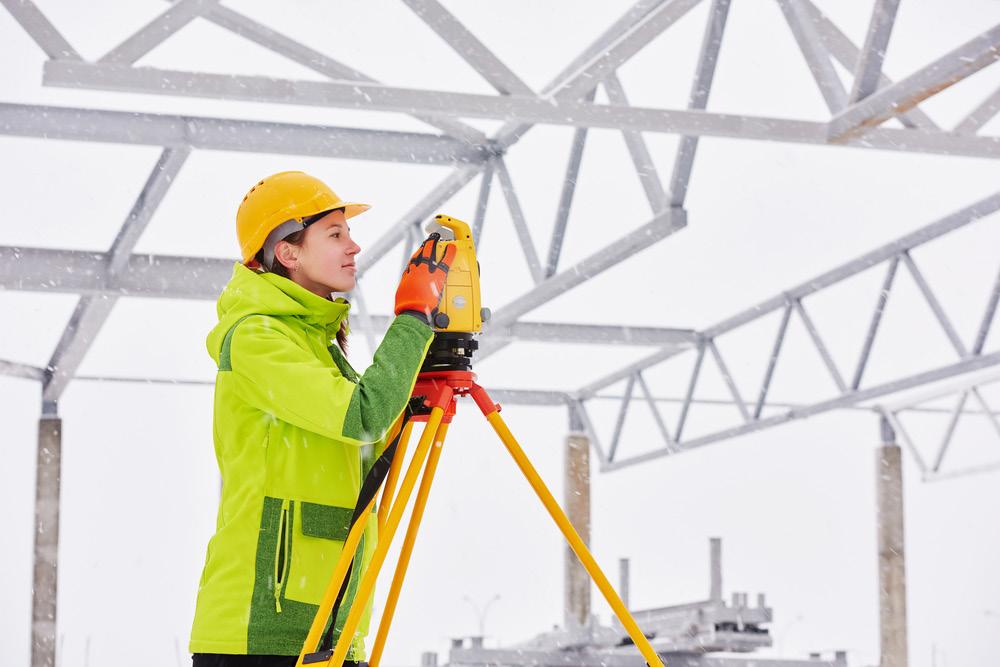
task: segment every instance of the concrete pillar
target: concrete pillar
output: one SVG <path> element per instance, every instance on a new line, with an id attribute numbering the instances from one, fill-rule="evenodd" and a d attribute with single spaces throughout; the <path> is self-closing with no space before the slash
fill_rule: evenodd
<path id="1" fill-rule="evenodd" d="M 54 667 L 56 656 L 57 557 L 58 553 L 61 450 L 61 423 L 54 403 L 45 401 L 39 422 L 37 454 L 35 508 L 34 563 L 33 578 L 31 660 L 31 667 Z"/>
<path id="2" fill-rule="evenodd" d="M 565 441 L 564 472 L 564 509 L 570 521 L 585 544 L 590 545 L 590 466 L 589 459 L 590 443 L 578 414 L 569 407 L 570 429 Z M 590 615 L 590 577 L 568 544 L 565 548 L 564 626 L 570 631 L 587 626 Z"/>
<path id="3" fill-rule="evenodd" d="M 628 558 L 619 558 L 619 584 L 618 593 L 626 608 L 630 610 L 630 562 Z"/>
<path id="4" fill-rule="evenodd" d="M 710 600 L 718 602 L 722 602 L 722 578 L 721 555 L 721 538 L 710 538 Z"/>
<path id="5" fill-rule="evenodd" d="M 878 536 L 881 667 L 906 667 L 908 663 L 907 648 L 906 595 L 904 534 L 904 518 L 901 450 L 895 442 L 895 434 L 888 421 L 884 417 L 881 422 L 882 445 L 877 452 L 877 506 L 878 510 L 877 531 Z"/>

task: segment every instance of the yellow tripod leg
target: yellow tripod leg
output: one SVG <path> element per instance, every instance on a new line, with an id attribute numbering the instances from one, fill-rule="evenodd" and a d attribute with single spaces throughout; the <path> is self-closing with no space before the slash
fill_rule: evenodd
<path id="1" fill-rule="evenodd" d="M 342 667 L 363 613 L 368 601 L 372 594 L 377 577 L 388 552 L 390 545 L 416 481 L 417 476 L 425 461 L 432 442 L 442 421 L 444 410 L 439 407 L 433 407 L 411 462 L 403 479 L 399 493 L 390 511 L 384 534 L 380 536 L 371 561 L 358 587 L 348 615 L 332 656 L 326 663 L 328 667 Z"/>
<path id="2" fill-rule="evenodd" d="M 420 485 L 389 593 L 381 619 L 377 635 L 368 661 L 369 667 L 378 667 L 386 641 L 410 558 L 412 552 L 435 473 L 449 426 L 447 423 L 442 423 L 434 440 Z"/>
<path id="3" fill-rule="evenodd" d="M 302 667 L 305 656 L 316 651 L 338 593 L 350 567 L 351 562 L 359 544 L 374 503 L 374 497 L 362 516 L 350 531 L 318 609 L 295 667 Z"/>
<path id="4" fill-rule="evenodd" d="M 370 502 L 362 517 L 349 534 L 314 619 L 298 661 L 296 665 L 301 666 L 305 656 L 317 650 L 322 634 L 343 581 L 347 575 L 350 565 L 367 523 L 372 507 Z M 402 416 L 393 426 L 388 437 L 390 441 L 394 438 L 402 421 Z M 393 466 L 399 467 L 395 462 L 402 459 L 398 456 L 393 460 Z M 405 440 L 397 446 L 397 454 L 401 445 L 405 450 Z M 403 434 L 404 438 L 408 436 L 408 431 Z"/>
<path id="5" fill-rule="evenodd" d="M 382 499 L 378 509 L 378 523 L 380 532 L 384 529 L 391 505 L 392 498 L 406 452 L 414 422 L 409 420 L 404 427 L 385 481 L 382 495 Z"/>
<path id="6" fill-rule="evenodd" d="M 601 570 L 587 547 L 546 486 L 497 411 L 492 411 L 487 415 L 487 419 L 505 445 L 520 469 L 560 529 L 581 562 L 607 601 L 650 667 L 663 667 L 663 663 L 608 580 Z"/>

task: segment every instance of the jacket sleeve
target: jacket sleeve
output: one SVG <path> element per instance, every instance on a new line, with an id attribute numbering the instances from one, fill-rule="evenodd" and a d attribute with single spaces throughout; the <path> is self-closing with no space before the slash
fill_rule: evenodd
<path id="1" fill-rule="evenodd" d="M 373 362 L 357 383 L 344 378 L 338 369 L 325 365 L 310 351 L 300 346 L 267 316 L 252 316 L 235 327 L 232 339 L 232 370 L 238 395 L 254 407 L 306 430 L 334 439 L 360 445 L 375 443 L 381 440 L 405 407 L 433 336 L 432 328 L 413 317 L 402 314 L 393 321 L 374 356 Z"/>

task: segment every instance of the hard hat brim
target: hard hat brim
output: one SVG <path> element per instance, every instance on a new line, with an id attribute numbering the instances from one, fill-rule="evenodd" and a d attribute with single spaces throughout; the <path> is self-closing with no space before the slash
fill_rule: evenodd
<path id="1" fill-rule="evenodd" d="M 371 205 L 360 203 L 344 203 L 343 207 L 345 211 L 345 218 L 349 219 L 370 209 Z"/>

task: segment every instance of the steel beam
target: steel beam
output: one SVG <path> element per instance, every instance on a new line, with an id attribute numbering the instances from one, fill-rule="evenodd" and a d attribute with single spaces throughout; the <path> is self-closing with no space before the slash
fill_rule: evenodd
<path id="1" fill-rule="evenodd" d="M 81 297 L 46 367 L 42 393 L 43 400 L 57 402 L 74 375 L 117 301 L 117 296 L 103 295 L 98 297 L 88 296 Z M 132 250 L 162 201 L 190 153 L 190 149 L 184 148 L 179 149 L 167 148 L 161 154 L 105 259 L 105 276 L 113 281 L 128 265 Z"/>
<path id="2" fill-rule="evenodd" d="M 815 25 L 807 16 L 803 5 L 796 0 L 778 0 L 779 5 L 822 95 L 829 110 L 834 114 L 840 112 L 847 104 L 848 95 L 832 62 L 818 35 Z"/>
<path id="3" fill-rule="evenodd" d="M 689 12 L 700 0 L 640 0 L 553 79 L 541 92 L 540 97 L 547 100 L 578 100 L 594 89 L 599 82 L 618 68 L 656 37 Z M 504 150 L 517 141 L 533 124 L 511 119 L 496 134 L 497 145 Z"/>
<path id="4" fill-rule="evenodd" d="M 857 46 L 809 0 L 798 0 L 809 16 L 825 46 L 832 56 L 848 71 L 855 71 L 860 61 L 861 52 Z M 899 119 L 904 126 L 911 128 L 920 128 L 930 130 L 939 130 L 938 125 L 918 107 L 914 108 L 900 114 Z M 893 85 L 893 81 L 883 74 L 879 75 L 879 87 L 885 87 Z"/>
<path id="5" fill-rule="evenodd" d="M 619 444 L 627 413 L 632 399 L 632 395 L 636 379 L 636 375 L 631 375 L 627 380 L 620 406 L 608 452 L 608 461 L 613 461 Z"/>
<path id="6" fill-rule="evenodd" d="M 632 24 L 601 51 L 593 54 L 568 75 L 565 83 L 543 92 L 545 97 L 567 100 L 575 100 L 580 98 L 593 88 L 596 83 L 605 79 L 662 33 L 682 18 L 703 0 L 668 0 L 659 3 L 641 18 Z"/>
<path id="7" fill-rule="evenodd" d="M 630 130 L 624 130 L 623 135 L 634 166 L 650 206 L 650 212 L 655 215 L 666 206 L 666 196 L 654 163 L 642 135 L 638 132 Z M 611 104 L 624 107 L 629 106 L 626 94 L 619 80 L 615 74 L 611 74 L 602 83 Z"/>
<path id="8" fill-rule="evenodd" d="M 126 219 L 115 238 L 107 254 L 108 270 L 111 277 L 117 274 L 127 265 L 133 249 L 149 224 L 190 154 L 190 149 L 184 148 L 178 149 L 168 148 L 163 150 Z"/>
<path id="9" fill-rule="evenodd" d="M 31 0 L 0 0 L 3 5 L 14 18 L 50 59 L 64 59 L 81 60 L 80 56 L 76 51 Z"/>
<path id="10" fill-rule="evenodd" d="M 880 403 L 882 408 L 892 413 L 899 413 L 912 410 L 925 403 L 952 396 L 982 385 L 986 385 L 1000 380 L 1000 369 L 991 369 L 991 370 L 962 378 L 958 381 L 947 385 L 943 387 L 939 386 L 915 395 L 907 395 L 897 401 Z M 969 410 L 962 414 L 981 414 L 981 412 Z M 939 409 L 938 411 L 944 413 L 950 413 L 952 410 Z"/>
<path id="11" fill-rule="evenodd" d="M 516 94 L 525 95 L 533 95 L 533 91 L 453 15 L 435 0 L 404 0 L 405 4 L 415 13 L 464 60 L 500 93 L 506 95 Z"/>
<path id="12" fill-rule="evenodd" d="M 23 363 L 0 359 L 0 375 L 41 381 L 44 377 L 44 369 Z"/>
<path id="13" fill-rule="evenodd" d="M 220 0 L 178 0 L 156 18 L 116 47 L 100 58 L 98 62 L 129 65 L 134 63 L 200 15 L 207 9 L 217 4 Z"/>
<path id="14" fill-rule="evenodd" d="M 869 326 L 851 384 L 851 389 L 858 389 L 880 324 L 893 284 L 899 262 L 898 255 L 891 260 L 885 277 L 877 298 L 876 305 L 870 321 Z"/>
<path id="15" fill-rule="evenodd" d="M 940 302 L 933 293 L 925 278 L 908 251 L 904 251 L 901 255 L 903 261 L 926 301 L 958 355 L 962 357 L 967 356 L 967 350 L 952 322 L 945 312 Z"/>
<path id="16" fill-rule="evenodd" d="M 572 392 L 508 388 L 490 389 L 490 394 L 500 402 L 532 406 L 570 406 L 574 409 L 583 404 L 575 398 Z M 170 378 L 109 376 L 101 375 L 79 375 L 74 377 L 74 381 L 97 382 L 106 383 L 212 387 L 215 383 L 214 379 L 203 380 Z M 948 416 L 953 413 L 951 408 L 915 407 L 902 407 L 897 413 L 912 413 L 931 414 Z M 691 399 L 690 404 L 697 405 L 728 406 L 733 405 L 732 401 L 719 399 Z M 868 413 L 882 414 L 885 408 L 856 405 L 840 408 L 843 410 Z M 675 397 L 658 397 L 654 396 L 650 399 L 655 403 L 684 403 L 684 399 Z M 770 407 L 797 410 L 807 406 L 803 404 L 781 403 L 769 403 Z M 598 400 L 621 401 L 622 395 L 606 394 L 596 394 L 593 399 Z M 980 410 L 963 410 L 962 415 L 983 415 Z M 589 437 L 593 438 L 592 429 L 585 429 Z M 4 374 L 0 366 L 0 375 Z M 638 380 L 642 384 L 641 374 Z"/>
<path id="17" fill-rule="evenodd" d="M 923 481 L 928 482 L 940 481 L 959 478 L 973 475 L 989 473 L 1000 471 L 1000 462 L 994 462 L 994 463 L 972 466 L 961 469 L 950 471 L 934 473 L 928 473 L 923 476 Z"/>
<path id="18" fill-rule="evenodd" d="M 481 247 L 482 237 L 482 230 L 485 223 L 485 218 L 491 192 L 491 188 L 494 172 L 494 167 L 491 160 L 483 170 L 480 182 L 480 188 L 477 201 L 473 223 L 472 230 L 473 241 L 478 251 Z"/>
<path id="19" fill-rule="evenodd" d="M 745 422 L 750 422 L 751 418 L 745 402 L 741 396 L 729 370 L 713 339 L 708 339 L 707 345 L 712 355 L 735 404 L 738 408 L 742 417 Z"/>
<path id="20" fill-rule="evenodd" d="M 230 278 L 236 261 L 231 260 L 153 255 L 132 255 L 116 275 L 109 272 L 109 253 L 0 246 L 0 268 L 0 289 L 17 291 L 77 293 L 97 301 L 111 300 L 117 297 L 144 297 L 201 300 L 215 300 Z M 528 341 L 570 344 L 594 344 L 680 348 L 692 345 L 696 337 L 689 329 L 517 321 L 493 326 L 483 337 L 495 341 Z M 10 362 L 0 362 L 0 374 L 35 376 L 33 368 Z M 371 314 L 370 319 L 375 330 L 382 331 L 391 323 L 391 317 Z"/>
<path id="21" fill-rule="evenodd" d="M 906 390 L 1000 364 L 1000 351 L 989 354 L 969 358 L 950 365 L 944 366 L 857 391 L 848 392 L 826 400 L 770 417 L 728 428 L 690 440 L 678 442 L 677 447 L 681 450 L 688 450 L 769 428 L 792 421 L 859 404 Z M 665 449 L 653 451 L 603 465 L 602 471 L 610 471 L 660 458 L 671 453 Z"/>
<path id="22" fill-rule="evenodd" d="M 831 270 L 818 275 L 792 288 L 707 328 L 703 333 L 707 337 L 713 338 L 775 310 L 783 308 L 790 299 L 802 299 L 814 293 L 891 259 L 904 251 L 911 250 L 953 231 L 997 212 L 1000 208 L 1000 191 L 923 227 L 868 252 Z"/>
<path id="23" fill-rule="evenodd" d="M 1000 24 L 988 30 L 946 54 L 897 83 L 882 89 L 846 109 L 832 119 L 829 133 L 830 141 L 837 143 L 863 135 L 866 129 L 874 127 L 977 72 L 1000 58 Z"/>
<path id="24" fill-rule="evenodd" d="M 820 355 L 831 376 L 838 390 L 842 392 L 848 390 L 840 372 L 827 347 L 820 337 L 818 330 L 805 308 L 800 299 L 796 299 L 792 304 L 798 314 L 814 346 Z"/>
<path id="25" fill-rule="evenodd" d="M 264 77 L 208 74 L 67 61 L 47 61 L 43 80 L 47 85 L 151 94 L 188 96 L 353 109 L 426 114 L 434 116 L 515 120 L 524 126 L 536 123 L 575 126 L 603 127 L 611 129 L 825 145 L 832 143 L 859 148 L 937 153 L 1000 158 L 1000 138 L 905 130 L 884 130 L 856 138 L 825 123 L 767 117 L 709 113 L 696 110 L 670 110 L 581 103 L 571 100 L 431 91 L 354 83 L 274 80 Z M 839 124 L 852 123 L 854 118 L 868 115 L 865 110 L 900 92 L 897 84 L 846 110 L 834 120 Z M 509 140 L 496 140 L 502 148 Z"/>
<path id="26" fill-rule="evenodd" d="M 968 398 L 969 392 L 965 390 L 960 396 L 949 420 L 948 426 L 940 444 L 939 450 L 931 467 L 931 471 L 935 473 L 939 472 L 948 448 L 952 440 L 959 418 L 963 414 L 963 410 Z"/>
<path id="27" fill-rule="evenodd" d="M 201 149 L 272 154 L 296 155 L 425 164 L 479 163 L 489 155 L 485 149 L 469 146 L 454 139 L 437 135 L 270 122 L 32 105 L 0 103 L 0 135 L 38 138 L 179 148 L 186 147 Z"/>
<path id="28" fill-rule="evenodd" d="M 1000 207 L 1000 191 L 975 203 L 824 273 L 819 275 L 699 332 L 706 339 L 712 339 L 793 303 L 838 387 L 844 389 L 846 385 L 816 331 L 800 301 L 807 296 L 839 282 L 950 232 L 996 212 Z M 661 350 L 635 362 L 627 367 L 586 385 L 576 393 L 584 399 L 634 372 L 657 364 L 677 354 L 677 350 Z M 994 289 L 1000 289 L 999 276 Z"/>
<path id="29" fill-rule="evenodd" d="M 362 276 L 394 247 L 402 240 L 406 239 L 411 230 L 429 219 L 435 210 L 457 193 L 483 170 L 485 162 L 473 165 L 465 165 L 453 171 L 410 209 L 386 232 L 371 246 L 365 250 L 358 263 L 358 276 Z"/>
<path id="30" fill-rule="evenodd" d="M 499 157 L 495 162 L 495 171 L 505 198 L 516 233 L 517 238 L 521 246 L 532 280 L 536 285 L 544 279 L 544 273 L 532 240 L 529 228 L 504 160 Z"/>
<path id="31" fill-rule="evenodd" d="M 551 236 L 545 271 L 545 278 L 553 276 L 557 271 L 579 172 L 588 130 L 587 128 L 577 128 L 574 133 L 555 220 Z M 588 103 L 593 102 L 596 89 L 592 89 L 584 99 Z"/>
<path id="32" fill-rule="evenodd" d="M 713 83 L 721 44 L 730 6 L 730 0 L 713 0 L 701 45 L 698 61 L 689 96 L 688 110 L 705 110 Z M 670 207 L 683 207 L 685 201 L 698 143 L 698 136 L 684 135 L 680 139 L 675 157 L 668 194 Z"/>
<path id="33" fill-rule="evenodd" d="M 554 298 L 652 245 L 686 226 L 686 212 L 681 209 L 668 209 L 638 229 L 611 243 L 598 252 L 556 275 L 549 278 L 509 304 L 499 309 L 493 315 L 486 330 L 511 324 L 522 316 Z M 498 350 L 500 346 L 493 346 L 481 350 L 480 359 Z"/>
<path id="34" fill-rule="evenodd" d="M 899 0 L 875 0 L 874 6 L 865 41 L 854 69 L 854 79 L 849 101 L 852 105 L 869 96 L 878 89 L 884 58 L 898 9 Z"/>
<path id="35" fill-rule="evenodd" d="M 674 441 L 669 432 L 662 418 L 662 416 L 656 404 L 656 400 L 649 388 L 641 372 L 637 372 L 635 376 L 656 424 L 659 432 L 667 447 L 671 449 L 674 447 Z"/>
<path id="36" fill-rule="evenodd" d="M 359 81 L 378 83 L 378 81 L 357 70 L 342 64 L 326 55 L 308 47 L 225 6 L 216 5 L 205 13 L 204 18 L 209 21 L 290 60 L 333 79 Z M 484 134 L 475 128 L 456 120 L 415 115 L 417 119 L 437 128 L 454 137 L 473 144 L 484 144 L 486 138 Z"/>
<path id="37" fill-rule="evenodd" d="M 974 135 L 995 116 L 1000 109 L 1000 88 L 998 88 L 971 112 L 956 125 L 953 132 L 963 134 Z"/>
<path id="38" fill-rule="evenodd" d="M 693 331 L 682 329 L 604 325 L 546 323 L 537 322 L 517 321 L 510 324 L 492 326 L 486 336 L 491 339 L 568 343 L 643 346 L 664 345 L 676 347 L 691 347 L 696 339 Z"/>
<path id="39" fill-rule="evenodd" d="M 1000 297 L 1000 273 L 998 273 L 989 297 L 985 312 L 976 335 L 972 348 L 973 354 L 980 354 L 991 329 Z"/>
<path id="40" fill-rule="evenodd" d="M 235 260 L 153 255 L 132 255 L 124 269 L 112 281 L 107 268 L 107 253 L 5 246 L 0 248 L 0 263 L 6 264 L 8 268 L 0 268 L 0 285 L 5 289 L 20 291 L 74 293 L 91 297 L 115 296 L 157 297 L 179 299 L 216 299 L 231 276 Z"/>
<path id="41" fill-rule="evenodd" d="M 700 373 L 703 363 L 706 346 L 703 341 L 698 348 L 694 366 L 690 377 L 684 401 L 675 431 L 674 444 L 681 440 L 688 413 L 693 400 L 693 395 Z"/>
<path id="42" fill-rule="evenodd" d="M 822 410 L 856 404 L 859 397 L 874 389 L 878 396 L 912 386 L 912 378 L 901 385 L 891 383 L 864 390 L 848 387 L 802 304 L 802 299 L 807 296 L 885 261 L 893 261 L 885 282 L 889 285 L 900 257 L 906 262 L 925 297 L 944 327 L 963 362 L 975 362 L 977 355 L 966 355 L 965 349 L 919 270 L 908 258 L 908 252 L 924 243 L 993 213 L 1000 207 L 999 192 L 840 266 L 697 334 L 711 348 L 711 341 L 723 334 L 766 315 L 779 308 L 789 309 L 789 303 L 798 313 L 836 384 L 840 397 L 818 404 Z M 811 414 L 815 406 L 790 410 L 784 415 L 760 420 L 763 404 L 757 405 L 753 419 L 747 419 L 747 411 L 730 378 L 727 382 L 746 423 L 739 427 L 687 442 L 681 440 L 682 421 L 675 437 L 680 448 L 705 444 L 737 434 L 757 430 L 759 424 L 772 425 Z M 663 349 L 584 386 L 575 393 L 576 400 L 584 401 L 610 385 L 678 354 L 680 350 Z M 863 370 L 867 355 L 884 303 L 880 297 L 859 366 Z M 701 346 L 689 389 L 689 395 L 693 392 L 704 350 Z M 986 316 L 991 321 L 995 299 L 991 297 Z M 976 392 L 984 413 L 992 415 L 991 410 Z M 683 421 L 690 403 L 688 399 L 682 410 Z M 860 373 L 856 370 L 853 384 L 858 384 Z M 943 376 L 951 376 L 952 370 L 943 371 Z M 1000 277 L 993 291 L 1000 289 Z"/>
<path id="43" fill-rule="evenodd" d="M 606 31 L 593 42 L 543 90 L 543 95 L 551 96 L 564 92 L 581 77 L 593 78 L 587 65 L 597 62 L 606 57 L 621 58 L 620 52 L 611 55 L 612 47 L 626 39 L 640 22 L 645 20 L 653 13 L 672 3 L 674 0 L 640 0 Z M 457 181 L 458 185 L 451 194 L 462 188 L 476 173 L 460 168 L 448 176 L 438 188 L 419 203 L 405 216 L 376 242 L 375 247 L 365 252 L 372 261 L 359 267 L 359 274 L 376 261 L 403 238 L 414 225 L 414 215 L 419 215 L 415 222 L 420 222 L 431 213 L 436 206 L 452 195 L 439 199 L 434 193 L 450 187 L 449 183 Z M 489 149 L 498 157 L 514 144 L 531 128 L 531 124 L 508 122 L 498 131 L 496 139 L 489 141 Z M 598 80 L 591 80 L 583 94 L 592 93 Z"/>
<path id="44" fill-rule="evenodd" d="M 908 450 L 915 463 L 923 474 L 927 474 L 929 469 L 920 452 L 916 447 L 913 440 L 896 414 L 894 414 L 883 408 L 878 412 L 891 426 L 895 434 L 899 436 Z"/>
<path id="45" fill-rule="evenodd" d="M 785 307 L 765 373 L 758 395 L 758 399 L 755 406 L 753 414 L 753 419 L 759 419 L 762 413 L 773 376 L 774 371 L 782 348 L 787 329 L 794 306 L 790 304 Z"/>

